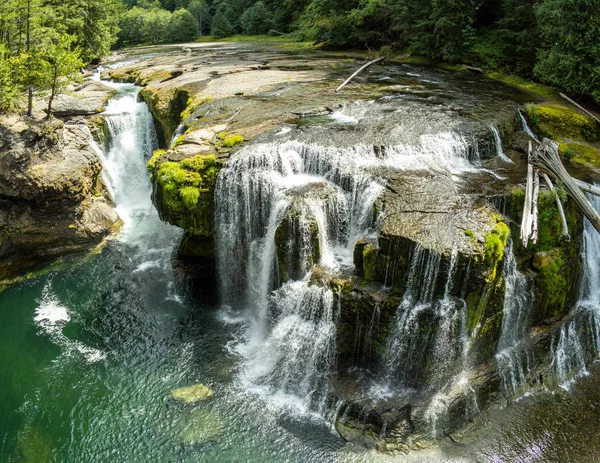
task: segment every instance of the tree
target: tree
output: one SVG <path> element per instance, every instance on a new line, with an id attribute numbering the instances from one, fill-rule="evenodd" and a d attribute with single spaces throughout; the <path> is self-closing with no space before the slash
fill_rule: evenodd
<path id="1" fill-rule="evenodd" d="M 175 11 L 170 18 L 169 27 L 169 40 L 175 42 L 180 42 L 191 41 L 197 38 L 199 34 L 199 30 L 198 23 L 192 14 L 185 9 L 182 8 Z"/>
<path id="2" fill-rule="evenodd" d="M 133 7 L 133 8 L 125 12 L 120 21 L 119 43 L 124 44 L 133 44 L 142 43 L 143 41 L 142 31 L 144 27 L 144 21 L 146 12 L 147 11 L 137 7 Z"/>
<path id="3" fill-rule="evenodd" d="M 233 26 L 228 18 L 230 14 L 229 8 L 226 6 L 218 9 L 213 19 L 211 33 L 218 37 L 226 37 L 232 35 L 234 30 Z"/>
<path id="4" fill-rule="evenodd" d="M 534 6 L 542 43 L 538 50 L 537 61 L 534 70 L 536 76 L 544 82 L 558 86 L 570 92 L 580 95 L 590 95 L 600 104 L 600 0 L 547 0 Z"/>
<path id="5" fill-rule="evenodd" d="M 76 37 L 64 34 L 56 40 L 50 42 L 46 48 L 42 51 L 43 81 L 44 87 L 50 89 L 50 94 L 47 109 L 47 117 L 50 118 L 52 105 L 54 98 L 65 90 L 68 84 L 79 77 L 80 71 L 84 64 L 81 58 L 81 49 L 77 47 L 73 49 L 72 47 L 76 40 Z"/>
<path id="6" fill-rule="evenodd" d="M 262 1 L 259 1 L 244 12 L 240 19 L 240 22 L 244 33 L 248 35 L 256 35 L 268 33 L 272 26 L 272 21 L 273 19 L 272 14 L 266 7 Z"/>
<path id="7" fill-rule="evenodd" d="M 17 77 L 19 72 L 23 72 L 18 60 L 14 57 L 10 56 L 6 45 L 0 43 L 0 112 L 11 112 L 18 108 L 18 104 L 19 94 L 24 90 L 23 86 L 19 84 Z"/>
<path id="8" fill-rule="evenodd" d="M 146 11 L 143 17 L 143 21 L 141 33 L 143 43 L 148 43 L 155 44 L 165 42 L 168 38 L 170 18 L 172 14 L 168 11 L 161 9 L 155 9 L 148 11 Z"/>
<path id="9" fill-rule="evenodd" d="M 210 31 L 210 26 L 211 20 L 210 9 L 208 5 L 205 0 L 193 0 L 188 4 L 187 10 L 190 11 L 195 18 L 198 24 L 199 30 L 199 34 L 203 35 L 205 31 Z"/>

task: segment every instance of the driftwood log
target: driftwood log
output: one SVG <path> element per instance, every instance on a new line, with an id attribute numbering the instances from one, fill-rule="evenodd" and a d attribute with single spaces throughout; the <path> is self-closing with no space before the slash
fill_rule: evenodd
<path id="1" fill-rule="evenodd" d="M 550 191 L 554 193 L 555 197 L 556 204 L 558 209 L 561 220 L 562 228 L 562 239 L 567 242 L 570 241 L 570 235 L 568 230 L 568 226 L 563 206 L 560 198 L 553 185 L 551 180 L 545 172 L 542 175 Z"/>
<path id="2" fill-rule="evenodd" d="M 355 72 L 345 81 L 335 90 L 336 94 L 338 92 L 350 82 L 361 72 L 370 66 L 385 59 L 385 57 L 379 57 L 367 63 L 362 66 Z"/>
<path id="3" fill-rule="evenodd" d="M 568 173 L 560 160 L 558 152 L 558 143 L 552 140 L 545 138 L 541 143 L 531 154 L 529 158 L 529 163 L 556 180 L 562 183 L 567 193 L 573 200 L 577 206 L 600 234 L 600 216 L 585 196 L 580 187 Z"/>

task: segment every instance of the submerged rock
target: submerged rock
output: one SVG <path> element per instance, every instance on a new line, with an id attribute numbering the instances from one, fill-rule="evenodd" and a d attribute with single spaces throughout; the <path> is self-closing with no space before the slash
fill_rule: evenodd
<path id="1" fill-rule="evenodd" d="M 215 411 L 197 408 L 191 411 L 184 419 L 184 428 L 181 434 L 182 442 L 186 445 L 192 445 L 205 443 L 217 440 L 225 432 L 225 424 L 223 418 Z"/>
<path id="2" fill-rule="evenodd" d="M 213 396 L 213 390 L 210 388 L 202 384 L 193 385 L 176 389 L 170 391 L 172 398 L 178 401 L 182 402 L 186 404 L 193 404 L 200 401 L 204 400 Z"/>

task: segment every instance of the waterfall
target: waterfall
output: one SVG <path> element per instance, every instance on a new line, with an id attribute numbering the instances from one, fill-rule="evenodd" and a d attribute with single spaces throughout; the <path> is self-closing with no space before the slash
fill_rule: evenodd
<path id="1" fill-rule="evenodd" d="M 389 383 L 400 380 L 402 384 L 408 386 L 422 381 L 429 372 L 436 383 L 446 381 L 455 371 L 454 361 L 461 356 L 464 339 L 463 327 L 465 304 L 463 300 L 451 296 L 456 265 L 457 251 L 452 252 L 445 283 L 443 297 L 436 301 L 434 294 L 440 273 L 442 256 L 416 245 L 411 257 L 406 291 L 396 313 L 381 364 L 382 374 Z"/>
<path id="2" fill-rule="evenodd" d="M 600 351 L 600 235 L 586 218 L 585 218 L 583 249 L 583 276 L 579 300 L 573 312 L 573 317 L 563 324 L 558 335 L 554 337 L 552 346 L 553 350 L 555 372 L 559 383 L 563 388 L 568 389 L 572 380 L 581 374 L 587 374 L 586 366 L 590 357 L 597 357 Z M 598 211 L 600 208 L 600 198 L 588 195 L 589 200 Z"/>
<path id="3" fill-rule="evenodd" d="M 264 143 L 249 145 L 233 155 L 218 176 L 215 194 L 215 224 L 220 295 L 224 310 L 241 310 L 247 321 L 242 339 L 234 348 L 244 359 L 240 378 L 245 386 L 280 404 L 294 405 L 297 410 L 322 410 L 329 388 L 328 374 L 334 369 L 336 325 L 339 310 L 332 292 L 318 283 L 320 272 L 350 271 L 353 267 L 353 248 L 357 241 L 376 232 L 375 202 L 385 186 L 379 175 L 383 170 L 436 171 L 455 173 L 475 170 L 479 160 L 472 145 L 462 134 L 448 133 L 421 136 L 415 145 L 333 147 L 317 146 L 294 141 Z M 456 257 L 454 252 L 448 271 L 445 295 L 440 302 L 433 299 L 442 256 L 417 247 L 414 253 L 410 280 L 403 304 L 398 310 L 396 326 L 399 333 L 418 323 L 419 314 L 434 310 L 433 321 L 434 368 L 440 367 L 440 377 L 451 374 L 441 367 L 444 362 L 459 356 L 464 334 L 464 302 L 450 296 Z M 411 369 L 398 361 L 417 347 L 399 335 L 390 337 L 386 360 L 391 371 Z M 379 322 L 374 318 L 370 330 Z"/>
<path id="4" fill-rule="evenodd" d="M 533 132 L 529 126 L 525 117 L 521 109 L 519 109 L 518 112 L 522 123 L 523 129 L 532 139 L 539 143 L 540 143 L 540 141 L 536 135 Z"/>
<path id="5" fill-rule="evenodd" d="M 513 163 L 513 161 L 504 153 L 502 145 L 502 141 L 499 130 L 494 126 L 490 126 L 490 128 L 494 136 L 495 144 L 497 155 L 499 157 L 504 161 L 509 163 Z"/>
<path id="6" fill-rule="evenodd" d="M 94 146 L 103 166 L 103 179 L 116 205 L 116 210 L 125 224 L 119 236 L 119 241 L 134 245 L 138 252 L 136 256 L 139 261 L 137 272 L 159 267 L 170 272 L 170 262 L 172 253 L 181 233 L 177 228 L 165 223 L 160 220 L 151 200 L 152 189 L 146 165 L 154 150 L 158 148 L 158 140 L 153 119 L 145 102 L 137 100 L 140 88 L 130 84 L 122 84 L 108 83 L 119 92 L 109 100 L 103 116 L 109 136 L 103 148 Z"/>
<path id="7" fill-rule="evenodd" d="M 523 386 L 528 379 L 531 365 L 533 361 L 533 353 L 529 344 L 530 317 L 533 300 L 533 296 L 528 279 L 518 271 L 513 248 L 513 243 L 511 239 L 505 249 L 503 273 L 505 284 L 502 327 L 495 358 L 498 370 L 501 376 L 505 395 L 509 397 L 513 396 L 519 387 Z"/>

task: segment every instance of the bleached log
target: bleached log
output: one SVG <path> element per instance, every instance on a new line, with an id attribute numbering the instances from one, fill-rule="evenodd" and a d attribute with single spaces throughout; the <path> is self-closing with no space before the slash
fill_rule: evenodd
<path id="1" fill-rule="evenodd" d="M 335 90 L 336 94 L 338 92 L 345 86 L 354 78 L 361 72 L 370 66 L 385 59 L 386 58 L 382 56 L 382 57 L 377 58 L 367 63 L 362 66 L 355 72 L 343 83 Z"/>
<path id="2" fill-rule="evenodd" d="M 558 143 L 552 140 L 545 138 L 532 154 L 529 160 L 529 164 L 533 164 L 536 167 L 558 181 L 562 182 L 567 193 L 573 200 L 577 206 L 595 228 L 600 234 L 600 215 L 588 200 L 577 184 L 568 173 L 562 164 L 558 152 Z"/>
<path id="3" fill-rule="evenodd" d="M 527 247 L 531 233 L 531 214 L 533 190 L 533 164 L 528 163 L 524 205 L 520 237 L 525 248 Z M 529 152 L 531 157 L 532 149 L 532 144 L 530 140 L 529 145 Z"/>
<path id="4" fill-rule="evenodd" d="M 532 197 L 531 228 L 530 240 L 535 244 L 537 243 L 538 235 L 538 204 L 540 187 L 539 174 L 539 170 L 534 167 L 533 178 L 533 193 Z"/>
<path id="5" fill-rule="evenodd" d="M 570 235 L 568 230 L 568 226 L 563 206 L 559 196 L 554 187 L 551 180 L 547 174 L 543 173 L 542 175 L 551 192 L 554 192 L 556 204 L 558 209 L 561 221 L 562 227 L 562 237 L 563 241 L 570 242 Z"/>
<path id="6" fill-rule="evenodd" d="M 589 193 L 596 196 L 600 196 L 600 188 L 594 185 L 592 185 L 586 182 L 573 178 L 573 180 L 579 187 L 583 192 Z"/>

